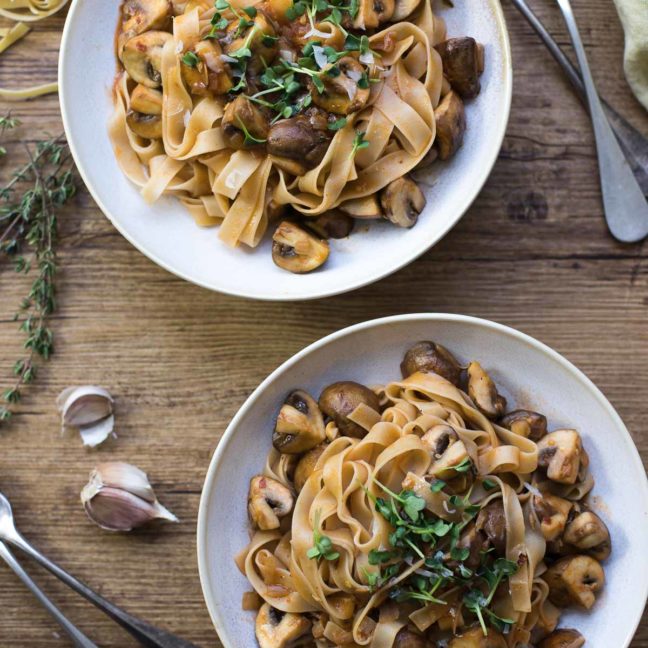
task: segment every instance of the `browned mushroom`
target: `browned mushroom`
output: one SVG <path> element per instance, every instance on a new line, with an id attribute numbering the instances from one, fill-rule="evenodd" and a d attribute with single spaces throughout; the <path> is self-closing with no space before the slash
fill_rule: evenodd
<path id="1" fill-rule="evenodd" d="M 358 10 L 353 21 L 353 28 L 365 30 L 376 28 L 383 22 L 390 20 L 394 12 L 395 6 L 395 0 L 359 0 Z"/>
<path id="2" fill-rule="evenodd" d="M 577 605 L 587 609 L 591 608 L 595 601 L 595 595 L 604 585 L 604 572 L 600 564 L 593 557 L 582 555 L 564 557 L 558 561 L 542 576 L 549 586 L 550 590 L 549 595 L 551 602 L 560 607 L 565 607 L 571 605 Z"/>
<path id="3" fill-rule="evenodd" d="M 325 263 L 328 258 L 330 249 L 327 241 L 320 239 L 291 222 L 284 220 L 278 226 L 273 236 L 272 257 L 275 264 L 281 268 L 297 274 L 301 274 L 313 271 Z"/>
<path id="4" fill-rule="evenodd" d="M 323 442 L 325 438 L 325 429 L 322 414 L 315 400 L 306 392 L 302 390 L 295 390 L 289 394 L 281 408 L 277 417 L 273 437 L 273 445 L 279 452 L 287 454 L 298 454 L 308 451 Z"/>
<path id="5" fill-rule="evenodd" d="M 479 511 L 476 522 L 476 528 L 484 534 L 488 539 L 498 555 L 503 556 L 506 554 L 506 519 L 502 500 L 498 498 L 492 501 Z"/>
<path id="6" fill-rule="evenodd" d="M 248 509 L 250 517 L 255 526 L 262 530 L 271 530 L 280 527 L 280 518 L 289 514 L 294 504 L 294 496 L 288 488 L 275 479 L 261 475 L 257 475 L 250 482 L 248 501 Z"/>
<path id="7" fill-rule="evenodd" d="M 268 135 L 267 150 L 272 155 L 295 160 L 302 162 L 307 168 L 313 168 L 321 162 L 328 149 L 333 132 L 328 129 L 328 122 L 325 115 L 320 110 L 309 110 L 304 114 L 277 122 L 271 126 Z"/>
<path id="8" fill-rule="evenodd" d="M 578 631 L 571 629 L 557 629 L 540 642 L 539 648 L 580 648 L 585 645 L 585 639 Z"/>
<path id="9" fill-rule="evenodd" d="M 355 223 L 351 217 L 339 210 L 334 209 L 325 212 L 316 218 L 306 221 L 306 225 L 313 230 L 323 238 L 328 238 L 339 239 L 346 238 L 351 232 Z"/>
<path id="10" fill-rule="evenodd" d="M 253 19 L 253 23 L 241 33 L 240 20 L 234 20 L 227 26 L 227 32 L 223 41 L 226 54 L 230 56 L 237 56 L 238 52 L 246 48 L 250 50 L 251 56 L 247 58 L 247 71 L 253 74 L 261 73 L 270 61 L 274 59 L 278 51 L 276 33 L 271 21 L 262 10 L 258 10 Z"/>
<path id="11" fill-rule="evenodd" d="M 464 532 L 460 536 L 456 544 L 459 549 L 463 549 L 467 548 L 469 552 L 468 556 L 462 561 L 465 566 L 470 569 L 478 569 L 482 558 L 483 552 L 488 550 L 488 541 L 484 534 L 477 528 L 475 524 L 470 524 Z"/>
<path id="12" fill-rule="evenodd" d="M 437 135 L 435 141 L 440 160 L 446 160 L 453 156 L 462 145 L 466 128 L 466 120 L 464 106 L 463 102 L 455 92 L 450 91 L 443 99 L 434 111 Z"/>
<path id="13" fill-rule="evenodd" d="M 469 364 L 467 369 L 468 379 L 468 393 L 478 409 L 489 419 L 495 419 L 501 416 L 506 406 L 506 401 L 504 397 L 499 394 L 494 382 L 478 362 L 474 361 Z"/>
<path id="14" fill-rule="evenodd" d="M 487 629 L 489 634 L 485 635 L 481 627 L 478 626 L 465 631 L 459 636 L 452 638 L 448 645 L 448 648 L 506 648 L 507 644 L 503 636 L 492 628 Z"/>
<path id="15" fill-rule="evenodd" d="M 218 42 L 212 39 L 198 41 L 193 50 L 194 57 L 188 62 L 183 59 L 181 67 L 181 73 L 184 81 L 191 93 L 199 96 L 211 93 L 219 95 L 227 93 L 233 86 L 227 67 L 222 58 L 222 51 Z"/>
<path id="16" fill-rule="evenodd" d="M 385 218 L 399 227 L 410 228 L 416 224 L 419 215 L 425 206 L 427 200 L 416 183 L 407 177 L 403 176 L 389 183 L 380 193 L 380 201 Z"/>
<path id="17" fill-rule="evenodd" d="M 574 519 L 570 521 L 566 528 L 562 539 L 567 543 L 594 556 L 598 560 L 603 560 L 609 556 L 611 551 L 611 544 L 610 535 L 607 527 L 598 515 L 590 511 L 584 511 L 577 515 Z"/>
<path id="18" fill-rule="evenodd" d="M 544 494 L 540 497 L 536 496 L 533 497 L 533 506 L 540 523 L 540 529 L 545 539 L 550 542 L 556 540 L 563 532 L 567 523 L 568 517 L 573 505 L 571 501 L 549 494 Z"/>
<path id="19" fill-rule="evenodd" d="M 538 466 L 547 470 L 547 478 L 560 483 L 573 484 L 577 481 L 581 461 L 582 445 L 580 436 L 576 430 L 565 429 L 554 431 L 542 438 L 538 443 Z"/>
<path id="20" fill-rule="evenodd" d="M 483 68 L 483 51 L 477 42 L 472 37 L 461 37 L 459 38 L 452 38 L 436 45 L 435 48 L 440 55 L 442 60 L 444 74 L 455 91 L 464 99 L 474 98 L 480 91 L 480 84 L 479 77 Z"/>
<path id="21" fill-rule="evenodd" d="M 171 18 L 171 6 L 168 0 L 126 0 L 122 5 L 122 13 L 123 21 L 118 40 L 118 52 L 121 56 L 123 45 L 131 38 L 150 30 L 164 30 L 169 27 Z"/>
<path id="22" fill-rule="evenodd" d="M 362 198 L 349 200 L 341 204 L 338 208 L 345 213 L 354 218 L 361 219 L 378 219 L 383 217 L 382 211 L 376 194 L 370 194 L 372 195 Z"/>
<path id="23" fill-rule="evenodd" d="M 423 341 L 414 345 L 406 352 L 400 367 L 403 379 L 417 372 L 438 374 L 456 386 L 458 386 L 461 378 L 461 366 L 455 358 L 445 347 L 432 341 Z"/>
<path id="24" fill-rule="evenodd" d="M 324 85 L 324 91 L 320 92 L 311 82 L 311 92 L 313 103 L 329 112 L 343 115 L 347 115 L 357 111 L 364 107 L 370 97 L 370 89 L 359 87 L 358 82 L 364 72 L 362 64 L 356 59 L 350 56 L 345 56 L 335 64 L 340 73 L 333 77 L 325 73 L 320 77 Z M 378 0 L 382 2 L 387 0 Z"/>
<path id="25" fill-rule="evenodd" d="M 322 391 L 319 400 L 320 409 L 324 414 L 333 420 L 342 435 L 361 438 L 368 434 L 366 430 L 348 418 L 359 405 L 363 404 L 379 412 L 380 404 L 378 397 L 373 391 L 361 384 L 350 381 L 342 381 L 331 384 Z"/>
<path id="26" fill-rule="evenodd" d="M 161 92 L 143 85 L 139 83 L 133 90 L 130 96 L 130 109 L 142 113 L 149 115 L 162 115 L 162 109 L 163 96 Z"/>
<path id="27" fill-rule="evenodd" d="M 536 442 L 546 435 L 547 431 L 547 420 L 545 416 L 533 411 L 520 409 L 509 412 L 499 422 L 502 426 L 521 436 L 528 438 Z"/>
<path id="28" fill-rule="evenodd" d="M 392 648 L 427 648 L 429 645 L 423 636 L 413 631 L 412 629 L 405 627 L 400 630 L 396 636 L 392 645 Z"/>
<path id="29" fill-rule="evenodd" d="M 295 469 L 294 476 L 294 485 L 297 492 L 300 492 L 307 480 L 314 471 L 318 460 L 321 455 L 327 447 L 326 443 L 321 443 L 304 454 L 299 460 Z"/>
<path id="30" fill-rule="evenodd" d="M 391 17 L 391 22 L 401 22 L 414 12 L 419 5 L 421 0 L 396 0 L 394 11 Z"/>
<path id="31" fill-rule="evenodd" d="M 140 137 L 151 139 L 158 139 L 162 138 L 162 121 L 160 115 L 151 114 L 147 114 L 135 111 L 128 111 L 126 118 L 126 122 L 129 128 Z"/>
<path id="32" fill-rule="evenodd" d="M 252 102 L 244 96 L 238 95 L 234 100 L 228 103 L 225 107 L 221 123 L 222 135 L 229 148 L 238 149 L 253 148 L 265 143 L 268 136 L 269 126 L 268 120 L 264 112 Z"/>
<path id="33" fill-rule="evenodd" d="M 432 426 L 421 438 L 421 442 L 429 450 L 433 462 L 428 470 L 428 474 L 438 479 L 447 480 L 457 477 L 456 467 L 464 464 L 469 458 L 466 447 L 451 426 L 444 424 Z"/>
<path id="34" fill-rule="evenodd" d="M 311 623 L 304 615 L 300 614 L 282 612 L 266 603 L 260 609 L 256 617 L 255 632 L 260 648 L 287 648 L 297 639 L 310 630 Z"/>
<path id="35" fill-rule="evenodd" d="M 162 31 L 147 31 L 128 40 L 122 51 L 121 60 L 129 76 L 136 82 L 151 88 L 156 88 L 160 86 L 162 81 L 161 74 L 161 67 L 162 51 L 165 44 L 174 37 L 169 33 Z"/>

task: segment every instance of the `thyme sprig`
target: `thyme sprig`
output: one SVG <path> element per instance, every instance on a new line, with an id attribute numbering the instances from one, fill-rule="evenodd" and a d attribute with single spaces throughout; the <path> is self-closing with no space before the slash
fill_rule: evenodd
<path id="1" fill-rule="evenodd" d="M 13 260 L 14 270 L 23 275 L 33 271 L 33 280 L 14 317 L 25 336 L 24 347 L 25 355 L 13 364 L 14 384 L 1 393 L 0 423 L 12 417 L 12 407 L 21 399 L 23 387 L 35 379 L 37 371 L 36 360 L 49 358 L 53 350 L 53 334 L 47 323 L 55 308 L 55 290 L 57 229 L 57 217 L 60 209 L 75 193 L 73 165 L 65 140 L 60 136 L 36 143 L 35 149 L 27 148 L 30 161 L 14 173 L 12 178 L 0 191 L 0 255 L 5 255 Z"/>

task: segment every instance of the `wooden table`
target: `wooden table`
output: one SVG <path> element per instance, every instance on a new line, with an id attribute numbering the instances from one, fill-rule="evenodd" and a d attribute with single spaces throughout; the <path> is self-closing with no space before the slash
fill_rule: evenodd
<path id="1" fill-rule="evenodd" d="M 61 221 L 59 308 L 55 321 L 56 353 L 26 397 L 22 415 L 0 434 L 0 487 L 13 501 L 19 526 L 39 548 L 116 603 L 203 646 L 220 646 L 202 600 L 195 559 L 195 524 L 202 481 L 212 452 L 227 424 L 247 396 L 268 373 L 302 347 L 328 333 L 362 320 L 403 312 L 434 311 L 463 313 L 498 320 L 535 336 L 567 356 L 601 387 L 628 425 L 644 458 L 648 460 L 648 434 L 644 428 L 648 377 L 648 266 L 643 245 L 619 245 L 608 234 L 603 220 L 594 147 L 587 117 L 558 68 L 525 22 L 504 0 L 514 55 L 515 79 L 513 107 L 507 135 L 493 174 L 468 214 L 440 244 L 408 267 L 385 280 L 351 294 L 313 302 L 290 304 L 257 303 L 215 294 L 182 281 L 160 269 L 129 245 L 102 215 L 85 190 Z M 162 500 L 183 522 L 125 535 L 103 533 L 86 519 L 78 495 L 95 461 L 125 459 L 147 470 Z M 574 5 L 599 89 L 609 102 L 643 132 L 648 132 L 648 117 L 631 95 L 622 74 L 622 32 L 611 0 L 575 0 Z M 61 437 L 54 400 L 63 387 L 90 382 L 107 386 L 117 398 L 118 440 L 95 452 L 84 451 L 77 437 Z M 0 648 L 67 646 L 50 620 L 9 570 L 0 564 Z M 55 78 L 57 49 L 64 16 L 48 20 L 3 59 L 0 84 L 16 86 Z M 124 648 L 133 644 L 119 628 L 51 578 L 32 569 L 43 588 L 75 622 L 103 646 Z M 11 317 L 27 285 L 5 264 L 0 275 L 0 385 L 6 386 L 22 340 Z M 49 97 L 11 107 L 25 125 L 9 139 L 10 159 L 2 163 L 6 173 L 22 154 L 19 142 L 61 130 L 57 98 Z M 563 46 L 567 35 L 554 3 L 535 1 L 538 13 Z M 648 617 L 632 646 L 648 648 Z"/>

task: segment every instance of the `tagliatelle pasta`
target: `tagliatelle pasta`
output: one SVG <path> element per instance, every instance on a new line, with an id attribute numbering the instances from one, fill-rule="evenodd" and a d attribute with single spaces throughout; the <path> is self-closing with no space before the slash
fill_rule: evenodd
<path id="1" fill-rule="evenodd" d="M 416 185 L 404 176 L 424 161 L 431 161 L 440 118 L 448 135 L 440 156 L 447 159 L 461 144 L 465 122 L 462 102 L 445 77 L 442 56 L 434 47 L 446 42 L 445 22 L 433 14 L 431 1 L 307 0 L 215 0 L 125 0 L 117 36 L 117 49 L 123 68 L 115 82 L 115 110 L 109 129 L 117 159 L 126 176 L 139 187 L 148 203 L 167 193 L 177 196 L 200 226 L 220 225 L 219 238 L 228 245 L 257 246 L 271 222 L 292 212 L 292 221 L 277 229 L 275 263 L 296 273 L 318 268 L 328 255 L 328 245 L 295 225 L 295 218 L 315 227 L 315 233 L 325 238 L 349 234 L 353 218 L 388 218 L 400 226 L 412 226 L 426 201 Z M 475 79 L 482 70 L 482 51 L 473 39 L 464 39 L 470 52 L 466 60 Z M 379 193 L 397 181 L 392 197 Z M 338 224 L 330 227 L 333 209 Z M 443 111 L 435 114 L 444 98 Z"/>
<path id="2" fill-rule="evenodd" d="M 602 520 L 582 502 L 593 485 L 588 457 L 576 430 L 547 431 L 547 421 L 541 414 L 525 410 L 505 411 L 506 404 L 490 377 L 476 361 L 461 369 L 452 355 L 440 345 L 424 341 L 409 350 L 402 366 L 405 378 L 372 390 L 348 380 L 328 386 L 317 401 L 301 389 L 289 394 L 279 413 L 265 470 L 251 481 L 248 504 L 254 531 L 249 545 L 237 558 L 238 565 L 262 601 L 257 613 L 256 632 L 260 648 L 284 648 L 295 645 L 332 646 L 490 648 L 581 646 L 584 641 L 576 630 L 557 630 L 562 607 L 573 605 L 590 608 L 605 578 L 599 562 L 610 554 L 610 536 Z"/>

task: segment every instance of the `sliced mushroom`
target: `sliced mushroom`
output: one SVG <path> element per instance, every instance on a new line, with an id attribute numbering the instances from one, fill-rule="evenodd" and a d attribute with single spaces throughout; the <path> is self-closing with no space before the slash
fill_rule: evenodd
<path id="1" fill-rule="evenodd" d="M 363 30 L 377 28 L 381 23 L 388 21 L 393 15 L 395 7 L 395 0 L 359 0 L 358 10 L 353 21 L 354 28 Z"/>
<path id="2" fill-rule="evenodd" d="M 502 500 L 498 498 L 492 501 L 486 506 L 480 510 L 476 522 L 476 528 L 486 536 L 498 555 L 504 556 L 506 552 L 506 519 Z"/>
<path id="3" fill-rule="evenodd" d="M 580 435 L 575 430 L 565 429 L 552 432 L 541 439 L 538 443 L 538 466 L 546 469 L 548 478 L 559 483 L 568 484 L 575 484 L 578 478 L 582 452 L 582 445 Z"/>
<path id="4" fill-rule="evenodd" d="M 130 109 L 142 113 L 150 115 L 162 115 L 162 106 L 163 96 L 161 92 L 143 85 L 139 83 L 133 90 L 130 96 Z"/>
<path id="5" fill-rule="evenodd" d="M 560 629 L 553 632 L 539 643 L 539 648 L 580 648 L 585 645 L 585 639 L 578 631 L 571 629 Z"/>
<path id="6" fill-rule="evenodd" d="M 118 41 L 118 50 L 121 55 L 124 43 L 134 36 L 138 35 L 150 30 L 162 30 L 170 26 L 171 12 L 171 5 L 168 0 L 126 0 L 122 6 L 122 11 L 123 21 Z"/>
<path id="7" fill-rule="evenodd" d="M 128 75 L 135 81 L 151 88 L 158 88 L 161 84 L 161 65 L 162 51 L 165 44 L 174 37 L 169 33 L 161 31 L 148 31 L 132 38 L 126 42 L 122 52 L 121 59 Z"/>
<path id="8" fill-rule="evenodd" d="M 558 561 L 542 576 L 549 586 L 550 590 L 549 595 L 551 602 L 560 607 L 565 607 L 571 605 L 577 605 L 587 609 L 591 608 L 595 601 L 595 595 L 604 585 L 604 572 L 600 564 L 593 557 L 582 555 L 564 557 Z"/>
<path id="9" fill-rule="evenodd" d="M 406 352 L 400 367 L 403 379 L 417 372 L 438 374 L 456 386 L 460 384 L 461 374 L 461 366 L 452 354 L 444 347 L 432 341 L 423 341 L 414 345 Z"/>
<path id="10" fill-rule="evenodd" d="M 321 455 L 327 447 L 325 443 L 318 445 L 307 452 L 300 458 L 295 469 L 294 478 L 294 485 L 297 492 L 300 492 L 307 480 L 314 471 L 318 460 Z"/>
<path id="11" fill-rule="evenodd" d="M 309 228 L 313 230 L 323 238 L 343 239 L 350 235 L 354 225 L 354 222 L 352 218 L 339 210 L 334 209 L 326 212 L 314 219 L 309 219 L 306 224 Z"/>
<path id="12" fill-rule="evenodd" d="M 451 38 L 436 45 L 435 48 L 440 55 L 442 60 L 444 74 L 455 91 L 464 99 L 474 98 L 481 91 L 479 77 L 483 68 L 483 52 L 476 41 L 470 37 Z"/>
<path id="13" fill-rule="evenodd" d="M 224 111 L 221 123 L 222 134 L 228 147 L 235 149 L 253 148 L 265 142 L 268 136 L 269 128 L 269 122 L 264 112 L 246 97 L 238 95 L 235 99 L 226 105 Z M 246 138 L 245 130 L 255 139 Z"/>
<path id="14" fill-rule="evenodd" d="M 266 603 L 260 608 L 256 618 L 255 631 L 260 648 L 286 648 L 295 640 L 307 633 L 311 626 L 310 622 L 303 614 L 289 613 L 284 613 Z"/>
<path id="15" fill-rule="evenodd" d="M 503 636 L 492 628 L 487 629 L 489 634 L 485 635 L 481 627 L 478 626 L 465 631 L 459 636 L 453 638 L 448 644 L 448 648 L 506 648 L 507 644 Z"/>
<path id="16" fill-rule="evenodd" d="M 459 440 L 457 433 L 450 425 L 444 424 L 440 424 L 432 427 L 421 437 L 421 441 L 425 447 L 429 450 L 432 457 L 438 459 L 445 453 L 449 446 L 453 444 Z"/>
<path id="17" fill-rule="evenodd" d="M 325 263 L 328 258 L 330 249 L 327 241 L 320 239 L 289 221 L 282 221 L 278 226 L 273 236 L 272 257 L 275 264 L 281 268 L 297 274 L 301 274 L 313 271 Z"/>
<path id="18" fill-rule="evenodd" d="M 547 420 L 545 416 L 533 411 L 520 409 L 509 412 L 499 422 L 502 426 L 521 436 L 528 438 L 533 441 L 537 442 L 547 434 Z"/>
<path id="19" fill-rule="evenodd" d="M 383 214 L 376 194 L 372 194 L 363 198 L 349 200 L 339 205 L 339 209 L 354 218 L 361 219 L 377 219 L 382 218 Z"/>
<path id="20" fill-rule="evenodd" d="M 227 93 L 233 86 L 226 64 L 222 59 L 222 49 L 217 41 L 210 39 L 198 41 L 193 50 L 198 60 L 195 64 L 189 65 L 183 61 L 181 68 L 181 73 L 184 81 L 192 94 L 202 96 L 212 93 L 218 95 Z"/>
<path id="21" fill-rule="evenodd" d="M 141 137 L 149 139 L 158 139 L 162 138 L 162 121 L 160 115 L 146 114 L 135 111 L 129 111 L 126 116 L 126 122 L 129 128 L 136 134 Z"/>
<path id="22" fill-rule="evenodd" d="M 425 206 L 426 202 L 425 196 L 415 182 L 404 176 L 389 183 L 380 193 L 380 200 L 385 218 L 399 227 L 410 228 L 416 224 L 419 215 Z"/>
<path id="23" fill-rule="evenodd" d="M 279 121 L 272 125 L 268 134 L 267 150 L 272 155 L 298 160 L 310 169 L 318 165 L 322 160 L 328 149 L 333 134 L 327 127 L 328 123 L 326 118 L 320 111 L 310 110 L 305 114 Z"/>
<path id="24" fill-rule="evenodd" d="M 298 454 L 308 451 L 324 441 L 325 437 L 325 428 L 321 411 L 313 398 L 306 392 L 302 390 L 295 390 L 288 395 L 278 414 L 273 435 L 273 445 L 279 452 L 287 454 Z"/>
<path id="25" fill-rule="evenodd" d="M 468 393 L 478 409 L 489 419 L 496 419 L 502 415 L 506 406 L 506 401 L 504 397 L 498 394 L 495 384 L 488 374 L 481 366 L 478 362 L 474 361 L 469 364 L 467 369 L 468 379 Z"/>
<path id="26" fill-rule="evenodd" d="M 463 442 L 459 440 L 452 442 L 452 439 L 449 445 L 439 458 L 435 459 L 428 470 L 428 474 L 438 479 L 447 480 L 457 477 L 456 467 L 464 463 L 469 458 L 467 450 Z"/>
<path id="27" fill-rule="evenodd" d="M 248 509 L 251 520 L 260 530 L 270 530 L 279 528 L 280 524 L 279 518 L 289 515 L 294 503 L 293 495 L 289 489 L 278 481 L 269 477 L 257 475 L 250 482 L 248 501 Z"/>
<path id="28" fill-rule="evenodd" d="M 394 11 L 391 17 L 391 22 L 399 22 L 404 20 L 413 13 L 420 4 L 421 0 L 396 0 Z"/>
<path id="29" fill-rule="evenodd" d="M 571 501 L 549 494 L 544 494 L 540 497 L 536 496 L 533 497 L 533 506 L 540 523 L 540 529 L 544 537 L 548 542 L 555 541 L 563 532 L 567 523 L 568 517 L 573 505 Z"/>
<path id="30" fill-rule="evenodd" d="M 610 535 L 607 527 L 598 515 L 590 511 L 584 511 L 576 516 L 567 526 L 562 539 L 567 543 L 583 551 L 586 551 L 594 556 L 598 560 L 603 560 L 608 557 L 611 551 L 611 544 Z"/>
<path id="31" fill-rule="evenodd" d="M 379 412 L 380 408 L 380 402 L 377 395 L 371 390 L 365 386 L 356 382 L 348 381 L 340 381 L 327 386 L 322 392 L 319 398 L 319 407 L 326 416 L 333 420 L 342 435 L 361 438 L 367 434 L 367 430 L 347 418 L 359 405 L 363 404 Z"/>
<path id="32" fill-rule="evenodd" d="M 310 87 L 313 103 L 329 112 L 345 115 L 355 112 L 364 107 L 370 97 L 370 88 L 359 88 L 358 83 L 365 69 L 358 60 L 350 56 L 345 56 L 334 65 L 339 72 L 335 77 L 324 72 L 320 77 L 324 85 L 324 91 L 320 93 L 312 83 Z"/>
<path id="33" fill-rule="evenodd" d="M 428 648 L 429 644 L 423 636 L 413 631 L 412 629 L 405 627 L 400 630 L 396 636 L 392 645 L 392 648 Z"/>
<path id="34" fill-rule="evenodd" d="M 439 159 L 446 160 L 453 156 L 463 143 L 464 134 L 466 129 L 466 120 L 464 106 L 463 102 L 455 92 L 450 91 L 443 99 L 434 111 L 436 126 L 436 134 L 435 145 L 437 146 L 439 154 Z"/>

